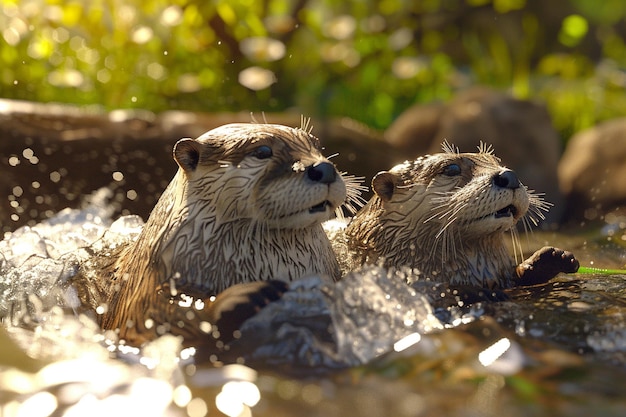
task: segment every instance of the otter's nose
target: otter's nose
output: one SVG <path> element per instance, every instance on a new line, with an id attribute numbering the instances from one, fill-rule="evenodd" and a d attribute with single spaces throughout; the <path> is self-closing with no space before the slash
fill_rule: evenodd
<path id="1" fill-rule="evenodd" d="M 516 189 L 520 187 L 520 183 L 516 173 L 513 170 L 505 169 L 493 177 L 493 184 L 499 187 L 502 188 Z"/>
<path id="2" fill-rule="evenodd" d="M 307 167 L 307 175 L 309 179 L 315 182 L 320 182 L 325 184 L 329 184 L 335 181 L 336 177 L 336 171 L 334 165 L 328 162 L 322 162 L 311 166 Z"/>

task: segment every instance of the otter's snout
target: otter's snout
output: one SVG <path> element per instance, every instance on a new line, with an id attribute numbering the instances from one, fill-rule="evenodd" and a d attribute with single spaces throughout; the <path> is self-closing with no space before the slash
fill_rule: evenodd
<path id="1" fill-rule="evenodd" d="M 505 169 L 497 174 L 493 177 L 493 181 L 494 185 L 501 188 L 516 189 L 520 187 L 520 183 L 519 179 L 517 175 L 513 170 Z"/>
<path id="2" fill-rule="evenodd" d="M 327 184 L 333 183 L 336 179 L 337 174 L 334 165 L 328 162 L 320 162 L 307 168 L 306 173 L 309 179 L 313 181 L 322 183 Z"/>

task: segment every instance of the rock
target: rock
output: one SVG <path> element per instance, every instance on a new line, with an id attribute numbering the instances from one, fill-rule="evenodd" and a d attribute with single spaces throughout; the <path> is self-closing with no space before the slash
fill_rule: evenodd
<path id="1" fill-rule="evenodd" d="M 389 126 L 384 135 L 386 141 L 396 148 L 408 151 L 415 156 L 426 154 L 429 150 L 433 141 L 437 137 L 443 115 L 445 111 L 445 105 L 438 103 L 423 105 L 418 105 L 410 108 L 404 112 Z"/>
<path id="2" fill-rule="evenodd" d="M 570 140 L 558 167 L 561 188 L 567 201 L 567 220 L 574 221 L 599 219 L 604 214 L 616 208 L 626 204 L 626 118 L 621 118 L 602 123 L 594 127 L 576 134 Z"/>
<path id="3" fill-rule="evenodd" d="M 502 158 L 503 164 L 516 171 L 522 182 L 530 188 L 540 193 L 545 193 L 545 199 L 554 205 L 547 216 L 549 222 L 559 222 L 563 211 L 563 199 L 559 188 L 557 169 L 560 153 L 560 142 L 558 134 L 553 127 L 547 110 L 542 104 L 513 98 L 509 95 L 484 88 L 473 88 L 461 94 L 446 105 L 415 106 L 410 108 L 397 119 L 385 133 L 385 140 L 405 151 L 409 159 L 425 153 L 441 152 L 441 144 L 445 138 L 464 152 L 475 152 L 480 142 L 492 145 L 497 155 Z"/>
<path id="4" fill-rule="evenodd" d="M 164 137 L 153 113 L 136 111 L 117 111 L 106 113 L 97 108 L 85 108 L 63 105 L 43 104 L 0 99 L 0 154 L 4 155 L 0 160 L 0 196 L 0 218 L 1 232 L 12 231 L 25 224 L 34 224 L 67 207 L 75 208 L 80 207 L 84 197 L 104 186 L 112 190 L 111 206 L 115 207 L 116 214 L 136 213 L 146 218 L 156 200 L 175 172 L 177 166 L 170 155 L 176 138 Z"/>

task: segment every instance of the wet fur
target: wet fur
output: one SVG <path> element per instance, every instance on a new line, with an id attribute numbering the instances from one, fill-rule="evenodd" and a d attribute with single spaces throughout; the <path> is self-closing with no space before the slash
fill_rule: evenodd
<path id="1" fill-rule="evenodd" d="M 413 161 L 408 161 L 376 176 L 371 184 L 376 194 L 352 220 L 346 230 L 347 242 L 357 264 L 380 263 L 389 267 L 413 267 L 425 278 L 440 282 L 489 288 L 506 288 L 512 286 L 517 277 L 515 267 L 517 262 L 507 249 L 505 239 L 512 239 L 517 252 L 521 255 L 515 224 L 522 219 L 525 228 L 543 218 L 542 211 L 547 209 L 546 203 L 522 185 L 515 189 L 495 187 L 493 177 L 505 169 L 490 148 L 481 146 L 478 153 L 460 153 L 446 143 L 443 153 L 423 156 Z M 512 204 L 518 209 L 514 217 L 497 219 L 485 217 L 505 207 Z M 446 175 L 447 170 L 453 163 L 461 167 L 458 175 Z"/>
<path id="2" fill-rule="evenodd" d="M 320 154 L 318 140 L 306 130 L 266 124 L 233 124 L 212 130 L 195 140 L 183 139 L 175 145 L 174 156 L 180 168 L 156 205 L 137 240 L 119 249 L 104 270 L 90 273 L 92 282 L 96 280 L 100 295 L 91 299 L 106 306 L 106 311 L 99 316 L 101 326 L 106 329 L 119 329 L 119 337 L 133 344 L 138 344 L 166 332 L 182 335 L 188 342 L 206 337 L 200 323 L 212 321 L 211 312 L 203 309 L 181 307 L 192 296 L 210 304 L 209 298 L 234 285 L 260 280 L 278 279 L 288 281 L 310 274 L 320 274 L 335 280 L 340 278 L 340 271 L 332 248 L 321 225 L 349 196 L 358 195 L 353 177 L 344 181 L 340 173 L 331 184 L 316 183 L 306 178 L 306 167 L 329 161 Z M 309 213 L 309 208 L 325 200 L 332 202 L 332 206 L 323 213 Z M 257 158 L 255 153 L 263 146 L 269 146 L 273 152 L 270 158 Z"/>

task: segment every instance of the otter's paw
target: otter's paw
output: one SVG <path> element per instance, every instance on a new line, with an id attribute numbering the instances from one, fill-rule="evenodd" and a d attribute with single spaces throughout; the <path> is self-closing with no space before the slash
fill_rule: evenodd
<path id="1" fill-rule="evenodd" d="M 288 289 L 287 283 L 277 280 L 269 280 L 235 285 L 227 289 L 216 296 L 215 300 L 208 305 L 207 310 L 209 314 L 211 324 L 218 328 L 219 336 L 219 340 L 225 343 L 232 341 L 235 333 L 247 319 L 257 314 L 260 310 L 271 302 L 278 300 Z"/>
<path id="2" fill-rule="evenodd" d="M 579 262 L 571 252 L 552 247 L 543 247 L 522 263 L 516 269 L 518 278 L 516 285 L 520 286 L 535 285 L 545 283 L 560 273 L 573 273 L 577 271 L 579 267 Z"/>

